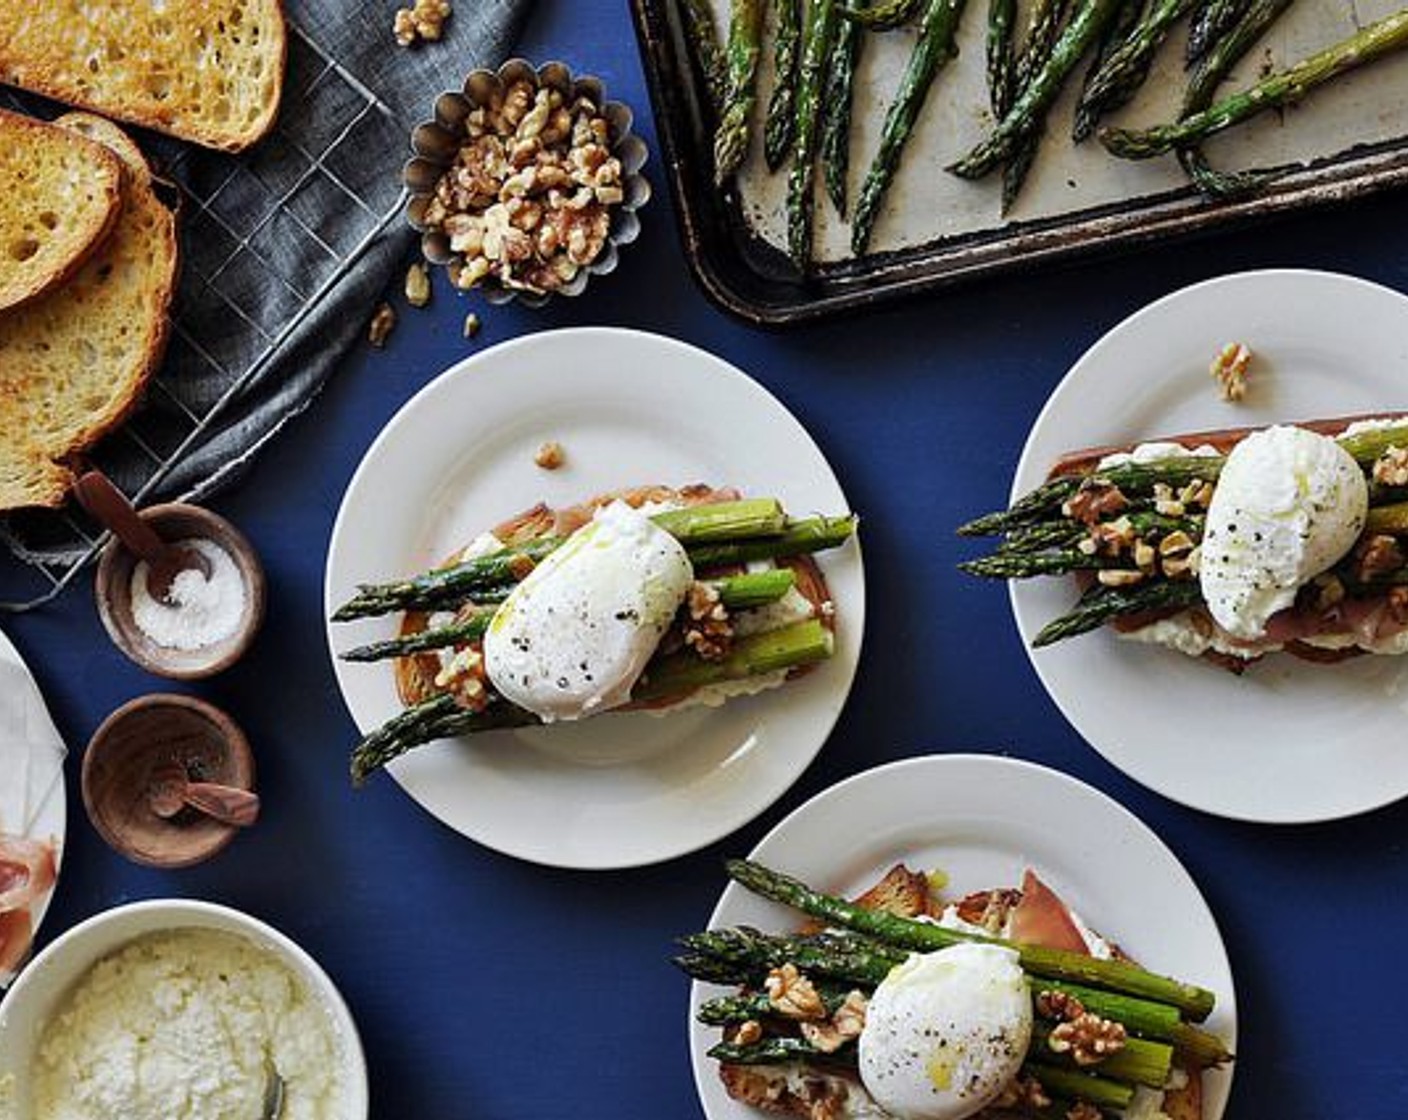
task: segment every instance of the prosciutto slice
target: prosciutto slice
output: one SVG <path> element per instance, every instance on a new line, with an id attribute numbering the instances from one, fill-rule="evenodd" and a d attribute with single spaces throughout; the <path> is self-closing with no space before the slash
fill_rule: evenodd
<path id="1" fill-rule="evenodd" d="M 1012 912 L 1009 935 L 1013 941 L 1088 955 L 1087 945 L 1067 906 L 1029 867 L 1024 872 L 1021 888 L 1021 899 Z"/>
<path id="2" fill-rule="evenodd" d="M 48 894 L 56 881 L 56 855 L 53 841 L 41 841 L 0 833 L 0 982 L 17 969 L 27 952 L 32 938 L 31 912 L 34 906 Z"/>

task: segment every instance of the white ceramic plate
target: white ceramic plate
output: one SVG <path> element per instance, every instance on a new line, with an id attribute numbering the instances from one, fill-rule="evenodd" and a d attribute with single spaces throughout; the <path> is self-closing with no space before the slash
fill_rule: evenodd
<path id="1" fill-rule="evenodd" d="M 64 776 L 61 766 L 55 780 L 37 807 L 32 807 L 27 835 L 36 839 L 52 838 L 55 842 L 55 860 L 57 869 L 62 863 L 66 833 L 66 797 Z M 30 676 L 31 697 L 8 696 L 8 703 L 22 703 L 27 705 L 25 716 L 30 722 L 30 734 L 44 736 L 61 752 L 63 748 L 62 741 L 49 716 L 37 688 Z M 0 660 L 16 667 L 29 677 L 29 671 L 19 652 L 4 633 L 0 631 Z M 36 935 L 53 897 L 52 889 L 31 909 L 31 923 Z"/>
<path id="2" fill-rule="evenodd" d="M 1206 1025 L 1235 1049 L 1236 1009 L 1231 970 L 1217 926 L 1194 882 L 1168 848 L 1138 819 L 1103 794 L 1063 774 L 1029 763 L 991 755 L 941 755 L 907 759 L 863 772 L 824 791 L 794 811 L 763 839 L 750 857 L 826 891 L 852 896 L 870 885 L 899 860 L 914 868 L 948 873 L 947 898 L 990 887 L 1017 885 L 1029 865 L 1086 921 L 1153 970 L 1210 988 L 1218 1003 Z M 690 995 L 690 1049 L 697 1089 L 707 1120 L 756 1120 L 761 1114 L 728 1097 L 706 1052 L 720 1034 L 695 1022 L 697 1006 L 724 989 L 695 982 Z M 710 918 L 710 928 L 745 924 L 764 930 L 786 930 L 798 924 L 796 911 L 762 900 L 730 882 Z M 1204 1120 L 1220 1120 L 1230 1091 L 1232 1069 L 1206 1074 Z"/>
<path id="3" fill-rule="evenodd" d="M 1403 750 L 1402 727 L 1408 704 L 1408 657 L 1363 657 L 1337 665 L 1311 665 L 1288 656 L 1272 657 L 1239 677 L 1170 651 L 1123 642 L 1104 630 L 1031 652 L 1032 663 L 1052 698 L 1081 735 L 1113 765 L 1171 799 L 1224 817 L 1263 822 L 1305 822 L 1342 818 L 1408 796 L 1408 751 Z M 1130 317 L 1092 347 L 1061 382 L 1034 425 L 1017 468 L 1013 496 L 1039 485 L 1051 465 L 1067 450 L 1185 432 L 1408 408 L 1408 297 L 1367 282 L 1330 273 L 1271 271 L 1226 276 L 1172 294 Z M 1027 645 L 1045 623 L 1068 609 L 1076 596 L 1070 580 L 1052 578 L 1012 583 L 1011 598 L 1019 629 Z M 1232 340 L 1246 343 L 1255 353 L 1247 399 L 1236 406 L 1221 402 L 1207 368 L 1218 349 Z"/>
<path id="4" fill-rule="evenodd" d="M 359 583 L 424 570 L 492 525 L 538 501 L 564 506 L 613 488 L 644 483 L 735 485 L 748 494 L 777 496 L 797 516 L 850 508 L 823 455 L 797 421 L 762 387 L 720 359 L 676 341 L 637 332 L 590 328 L 547 332 L 512 341 L 465 360 L 436 379 L 400 410 L 369 449 L 347 490 L 332 536 L 325 586 L 329 614 Z M 497 732 L 419 747 L 390 768 L 410 796 L 450 827 L 498 851 L 540 863 L 575 868 L 615 868 L 664 860 L 706 845 L 749 821 L 792 785 L 825 741 L 845 701 L 857 664 L 865 611 L 860 548 L 852 543 L 820 558 L 838 608 L 837 653 L 818 670 L 771 693 L 666 717 L 633 713 L 600 716 L 575 725 Z M 400 710 L 388 664 L 348 664 L 334 657 L 337 678 L 356 725 L 365 733 Z M 393 634 L 394 618 L 328 626 L 332 651 Z M 550 473 L 533 465 L 535 450 L 548 439 L 563 444 L 567 465 Z"/>

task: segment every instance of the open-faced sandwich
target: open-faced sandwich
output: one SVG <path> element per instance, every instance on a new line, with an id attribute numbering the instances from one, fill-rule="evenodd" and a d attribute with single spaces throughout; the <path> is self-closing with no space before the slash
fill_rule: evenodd
<path id="1" fill-rule="evenodd" d="M 843 544 L 856 531 L 854 516 L 790 518 L 775 498 L 743 499 L 736 492 L 698 485 L 681 488 L 650 486 L 604 494 L 567 509 L 537 506 L 480 536 L 434 571 L 393 583 L 364 586 L 332 616 L 338 621 L 405 611 L 397 638 L 351 649 L 341 656 L 358 662 L 394 658 L 397 689 L 407 710 L 367 736 L 354 751 L 351 771 L 356 782 L 420 743 L 487 729 L 576 720 L 609 711 L 714 703 L 779 685 L 832 654 L 835 614 L 824 577 L 809 554 Z"/>
<path id="2" fill-rule="evenodd" d="M 1238 671 L 1267 654 L 1283 651 L 1311 661 L 1335 661 L 1362 654 L 1403 654 L 1408 647 L 1408 413 L 1191 434 L 1122 448 L 1106 447 L 1070 453 L 1054 466 L 1046 482 L 1006 510 L 974 520 L 960 529 L 964 535 L 1005 537 L 995 553 L 960 566 L 974 575 L 1014 579 L 1074 572 L 1083 592 L 1071 612 L 1045 625 L 1032 644 L 1042 646 L 1111 623 L 1122 637 L 1163 645 Z"/>
<path id="3" fill-rule="evenodd" d="M 1213 992 L 1143 970 L 1077 915 L 1029 869 L 1019 887 L 988 889 L 945 903 L 927 875 L 898 865 L 854 902 L 825 894 L 751 861 L 730 861 L 729 875 L 751 891 L 809 914 L 810 923 L 789 933 L 770 934 L 743 927 L 688 935 L 676 963 L 696 979 L 739 989 L 704 1002 L 696 1012 L 700 1023 L 723 1028 L 723 1039 L 709 1051 L 729 1096 L 766 1112 L 815 1120 L 1102 1120 L 1200 1120 L 1203 1114 L 1202 1072 L 1232 1059 L 1223 1041 L 1199 1025 L 1214 1009 Z"/>

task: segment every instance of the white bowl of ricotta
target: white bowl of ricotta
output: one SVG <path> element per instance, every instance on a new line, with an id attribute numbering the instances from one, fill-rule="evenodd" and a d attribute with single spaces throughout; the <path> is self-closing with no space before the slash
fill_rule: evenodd
<path id="1" fill-rule="evenodd" d="M 365 1061 L 355 1024 L 339 992 L 315 960 L 282 933 L 237 910 L 201 901 L 172 899 L 135 902 L 96 915 L 54 940 L 22 973 L 0 1005 L 0 1117 L 25 1120 L 260 1120 L 271 1069 L 285 1082 L 281 1120 L 365 1120 L 369 1110 Z"/>

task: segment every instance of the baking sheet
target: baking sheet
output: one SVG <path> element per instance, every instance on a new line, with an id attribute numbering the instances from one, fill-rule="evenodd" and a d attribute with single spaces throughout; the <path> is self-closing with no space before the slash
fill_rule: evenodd
<path id="1" fill-rule="evenodd" d="M 728 308 L 757 322 L 784 323 L 973 275 L 1171 233 L 1187 232 L 1401 182 L 1408 171 L 1408 54 L 1392 57 L 1340 78 L 1298 106 L 1264 115 L 1211 140 L 1204 148 L 1216 167 L 1226 169 L 1298 164 L 1301 168 L 1256 198 L 1232 204 L 1209 204 L 1192 193 L 1173 155 L 1140 162 L 1115 159 L 1093 140 L 1075 146 L 1068 137 L 1085 61 L 1049 117 L 1047 138 L 1016 206 L 1005 218 L 1000 211 L 1000 173 L 972 183 L 942 171 L 992 128 L 983 67 L 986 2 L 970 0 L 961 21 L 958 55 L 936 80 L 873 233 L 871 254 L 856 260 L 849 253 L 849 227 L 818 190 L 816 232 L 817 274 L 804 284 L 778 254 L 785 241 L 785 173 L 768 174 L 756 142 L 733 190 L 722 197 L 708 186 L 706 144 L 711 126 L 699 89 L 669 90 L 666 69 L 690 82 L 695 76 L 673 5 L 665 0 L 634 0 L 662 135 L 675 175 L 687 244 L 706 289 Z M 1243 62 L 1220 93 L 1247 86 L 1270 69 L 1279 69 L 1398 9 L 1393 0 L 1296 4 Z M 877 145 L 883 117 L 917 35 L 913 28 L 868 35 L 858 75 L 852 137 L 850 188 L 853 196 Z M 1153 124 L 1174 117 L 1187 80 L 1182 60 L 1186 29 L 1179 25 L 1159 51 L 1152 74 L 1134 102 L 1106 120 L 1121 125 Z M 770 26 L 760 76 L 759 117 L 772 86 Z M 726 29 L 729 0 L 713 0 L 721 35 Z"/>

